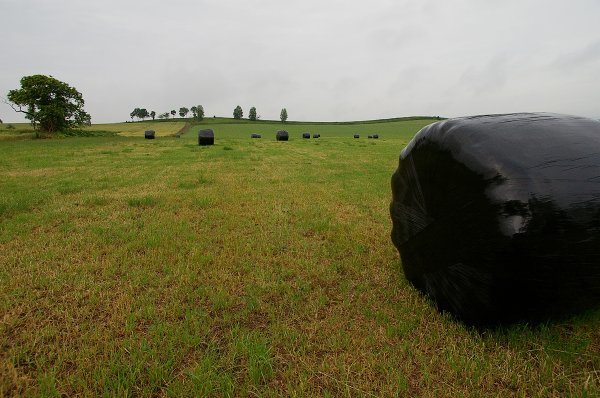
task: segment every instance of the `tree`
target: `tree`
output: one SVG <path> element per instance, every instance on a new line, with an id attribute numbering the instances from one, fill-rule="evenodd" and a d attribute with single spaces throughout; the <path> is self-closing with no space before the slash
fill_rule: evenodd
<path id="1" fill-rule="evenodd" d="M 204 117 L 204 110 L 202 105 L 198 105 L 197 108 L 197 119 L 200 121 L 202 121 Z"/>
<path id="2" fill-rule="evenodd" d="M 234 119 L 240 119 L 243 117 L 243 113 L 242 109 L 239 105 L 234 109 L 233 113 Z"/>
<path id="3" fill-rule="evenodd" d="M 175 110 L 171 110 L 171 112 L 170 112 L 173 117 L 175 116 L 177 112 Z"/>
<path id="4" fill-rule="evenodd" d="M 151 116 L 154 121 L 155 119 L 156 113 L 155 111 L 151 111 L 150 113 L 150 117 Z"/>
<path id="5" fill-rule="evenodd" d="M 141 108 L 143 109 L 139 109 L 139 113 L 137 115 L 138 119 L 140 119 L 144 120 L 145 118 L 150 116 L 150 115 L 146 108 Z"/>
<path id="6" fill-rule="evenodd" d="M 136 117 L 143 120 L 148 117 L 152 116 L 153 120 L 154 118 L 155 117 L 144 108 L 135 108 L 130 114 L 130 116 L 133 122 L 133 118 Z M 154 114 L 155 116 L 155 112 L 153 110 Z"/>
<path id="7" fill-rule="evenodd" d="M 286 108 L 281 109 L 280 118 L 283 124 L 284 123 L 287 121 L 288 116 Z"/>
<path id="8" fill-rule="evenodd" d="M 195 119 L 197 116 L 197 108 L 196 106 L 192 106 L 190 109 L 190 110 L 192 113 L 192 117 Z"/>
<path id="9" fill-rule="evenodd" d="M 186 107 L 181 107 L 179 110 L 179 114 L 182 118 L 185 117 L 189 113 L 189 109 Z"/>
<path id="10" fill-rule="evenodd" d="M 249 120 L 255 121 L 257 120 L 257 116 L 256 109 L 255 107 L 251 107 L 249 111 L 249 115 L 248 116 Z"/>
<path id="11" fill-rule="evenodd" d="M 135 116 L 136 117 L 137 117 L 140 111 L 140 108 L 135 108 L 130 114 L 130 116 L 132 120 L 132 123 Z"/>
<path id="12" fill-rule="evenodd" d="M 35 129 L 38 124 L 41 131 L 50 133 L 69 129 L 91 123 L 91 116 L 83 110 L 84 101 L 81 93 L 66 83 L 60 81 L 51 76 L 40 75 L 24 76 L 20 81 L 22 88 L 9 91 L 7 97 L 10 106 L 17 112 L 25 114 L 25 118 L 30 120 Z"/>
<path id="13" fill-rule="evenodd" d="M 163 113 L 158 116 L 160 120 L 161 119 L 168 119 L 170 114 L 169 112 L 165 112 Z"/>

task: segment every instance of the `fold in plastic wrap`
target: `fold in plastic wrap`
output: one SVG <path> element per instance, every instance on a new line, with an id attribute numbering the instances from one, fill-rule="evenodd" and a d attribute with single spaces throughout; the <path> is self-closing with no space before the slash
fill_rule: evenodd
<path id="1" fill-rule="evenodd" d="M 392 199 L 390 210 L 393 223 L 392 240 L 399 251 L 405 276 L 417 288 L 432 298 L 440 310 L 449 311 L 467 324 L 486 325 L 517 321 L 542 321 L 598 306 L 600 302 L 600 121 L 558 114 L 534 113 L 480 116 L 444 120 L 423 128 L 401 152 L 399 166 L 392 178 Z"/>

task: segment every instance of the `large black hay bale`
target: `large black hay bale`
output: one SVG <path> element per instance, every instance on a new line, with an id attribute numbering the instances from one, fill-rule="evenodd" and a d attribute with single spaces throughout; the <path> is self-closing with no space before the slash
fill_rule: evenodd
<path id="1" fill-rule="evenodd" d="M 279 130 L 281 131 L 277 131 L 276 136 L 276 140 L 279 141 L 288 141 L 289 137 L 289 136 L 288 132 L 284 130 Z"/>
<path id="2" fill-rule="evenodd" d="M 378 134 L 373 134 L 372 138 L 374 139 L 378 139 L 379 138 Z"/>
<path id="3" fill-rule="evenodd" d="M 393 223 L 392 240 L 400 252 L 405 277 L 417 288 L 431 297 L 440 309 L 449 311 L 468 324 L 485 325 L 516 321 L 541 321 L 600 305 L 600 122 L 572 116 L 539 113 L 481 116 L 447 120 L 424 127 L 400 154 L 399 166 L 392 178 L 392 200 L 390 208 Z"/>
<path id="4" fill-rule="evenodd" d="M 211 129 L 203 129 L 199 131 L 198 136 L 198 145 L 203 146 L 210 145 L 214 145 L 214 131 Z"/>
<path id="5" fill-rule="evenodd" d="M 251 138 L 261 138 L 261 135 L 259 134 L 253 133 L 252 135 L 251 133 Z"/>
<path id="6" fill-rule="evenodd" d="M 354 138 L 356 139 L 361 137 L 360 136 L 359 134 L 354 134 Z"/>
<path id="7" fill-rule="evenodd" d="M 314 133 L 313 136 L 313 138 L 320 138 L 320 134 L 318 133 Z"/>
<path id="8" fill-rule="evenodd" d="M 309 139 L 311 138 L 311 134 L 308 132 L 304 132 L 306 133 L 302 133 L 302 138 L 305 139 Z"/>
<path id="9" fill-rule="evenodd" d="M 147 139 L 155 139 L 155 131 L 153 130 L 146 130 L 144 133 L 144 138 Z"/>

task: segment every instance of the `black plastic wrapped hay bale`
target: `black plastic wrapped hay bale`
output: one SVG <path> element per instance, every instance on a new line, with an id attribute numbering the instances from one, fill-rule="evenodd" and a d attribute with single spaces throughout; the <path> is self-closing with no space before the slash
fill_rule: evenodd
<path id="1" fill-rule="evenodd" d="M 320 138 L 320 134 L 318 133 L 314 133 L 313 136 L 313 138 Z"/>
<path id="2" fill-rule="evenodd" d="M 372 138 L 374 139 L 378 139 L 379 138 L 378 134 L 373 134 Z"/>
<path id="3" fill-rule="evenodd" d="M 390 208 L 393 223 L 392 240 L 400 252 L 405 277 L 417 288 L 431 297 L 440 310 L 449 311 L 468 324 L 483 326 L 516 321 L 536 322 L 568 315 L 588 308 L 597 307 L 600 302 L 600 122 L 572 116 L 539 113 L 480 116 L 446 120 L 424 127 L 400 154 L 399 166 L 392 178 L 392 200 Z"/>
<path id="4" fill-rule="evenodd" d="M 354 134 L 354 138 L 356 139 L 360 138 L 360 135 L 358 134 Z"/>
<path id="5" fill-rule="evenodd" d="M 211 129 L 203 129 L 199 131 L 198 136 L 198 145 L 202 146 L 213 145 L 214 145 L 214 131 Z"/>
<path id="6" fill-rule="evenodd" d="M 368 135 L 368 139 L 372 139 L 374 137 L 372 135 Z"/>
<path id="7" fill-rule="evenodd" d="M 279 130 L 281 131 L 277 131 L 276 136 L 276 140 L 279 141 L 288 141 L 289 137 L 289 136 L 288 132 L 284 130 Z"/>
<path id="8" fill-rule="evenodd" d="M 251 138 L 256 139 L 254 138 L 258 139 L 256 138 L 261 138 L 261 135 L 259 134 L 253 133 L 252 135 L 251 133 Z"/>
<path id="9" fill-rule="evenodd" d="M 308 132 L 304 132 L 306 133 L 302 133 L 302 138 L 305 139 L 309 139 L 311 138 L 311 134 Z"/>
<path id="10" fill-rule="evenodd" d="M 155 131 L 153 130 L 146 130 L 144 133 L 144 138 L 147 139 L 155 139 Z"/>

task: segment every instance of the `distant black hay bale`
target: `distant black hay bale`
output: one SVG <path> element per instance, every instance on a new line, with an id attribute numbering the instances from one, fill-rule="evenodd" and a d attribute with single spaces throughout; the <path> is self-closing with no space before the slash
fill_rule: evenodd
<path id="1" fill-rule="evenodd" d="M 448 311 L 469 325 L 486 326 L 517 321 L 534 322 L 567 316 L 589 308 L 600 307 L 600 122 L 580 117 L 542 113 L 464 117 L 437 122 L 423 128 L 401 152 L 398 168 L 391 179 L 392 199 L 390 210 L 393 226 L 391 237 L 401 256 L 404 275 L 415 287 L 431 297 L 440 310 Z"/>
<path id="2" fill-rule="evenodd" d="M 356 139 L 360 138 L 360 135 L 358 134 L 354 134 L 354 138 Z"/>
<path id="3" fill-rule="evenodd" d="M 379 138 L 378 134 L 373 134 L 372 138 L 374 139 L 378 139 Z"/>
<path id="4" fill-rule="evenodd" d="M 372 135 L 368 135 L 368 139 L 372 139 L 374 137 Z"/>
<path id="5" fill-rule="evenodd" d="M 309 139 L 311 138 L 311 134 L 308 132 L 304 132 L 306 133 L 302 133 L 302 138 L 305 139 Z"/>
<path id="6" fill-rule="evenodd" d="M 259 134 L 253 133 L 252 135 L 251 133 L 251 138 L 261 138 L 261 135 Z"/>
<path id="7" fill-rule="evenodd" d="M 314 133 L 313 136 L 313 138 L 320 138 L 320 134 L 318 133 Z"/>
<path id="8" fill-rule="evenodd" d="M 211 129 L 203 129 L 199 131 L 198 136 L 198 145 L 201 146 L 214 145 L 214 131 Z"/>
<path id="9" fill-rule="evenodd" d="M 155 131 L 153 130 L 146 130 L 144 133 L 145 140 L 146 139 L 155 139 Z"/>
<path id="10" fill-rule="evenodd" d="M 277 131 L 276 136 L 276 140 L 279 141 L 288 141 L 289 137 L 289 136 L 288 132 L 284 130 L 279 130 L 281 131 Z"/>

